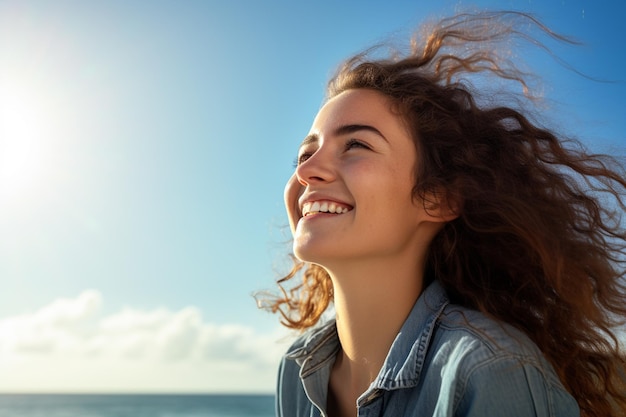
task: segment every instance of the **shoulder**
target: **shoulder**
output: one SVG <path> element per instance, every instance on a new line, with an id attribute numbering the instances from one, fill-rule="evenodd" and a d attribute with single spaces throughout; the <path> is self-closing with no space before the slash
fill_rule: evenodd
<path id="1" fill-rule="evenodd" d="M 496 357 L 514 357 L 533 362 L 545 362 L 542 353 L 535 343 L 523 332 L 508 324 L 487 316 L 481 312 L 449 303 L 438 319 L 438 331 L 436 337 L 443 338 L 448 346 L 454 346 L 467 354 L 477 356 L 477 360 L 484 355 L 485 359 Z"/>
<path id="2" fill-rule="evenodd" d="M 455 369 L 463 376 L 468 377 L 482 368 L 496 363 L 513 362 L 537 368 L 541 374 L 545 376 L 549 383 L 561 385 L 552 367 L 536 344 L 523 332 L 512 326 L 489 317 L 478 311 L 451 304 L 445 308 L 439 318 L 437 329 L 433 337 L 432 343 L 433 361 L 436 364 L 443 360 L 448 364 L 454 364 Z"/>
<path id="3" fill-rule="evenodd" d="M 564 388 L 552 366 L 526 334 L 513 327 L 490 318 L 480 312 L 449 304 L 440 316 L 437 329 L 431 342 L 429 374 L 437 376 L 441 382 L 439 393 L 451 397 L 455 415 L 493 415 L 494 409 L 503 415 L 572 416 L 580 415 L 575 399 Z"/>

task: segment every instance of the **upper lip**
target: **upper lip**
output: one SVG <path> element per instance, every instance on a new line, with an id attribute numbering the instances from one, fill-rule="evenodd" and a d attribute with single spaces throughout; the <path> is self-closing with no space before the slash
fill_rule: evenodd
<path id="1" fill-rule="evenodd" d="M 326 201 L 335 203 L 339 205 L 346 206 L 350 211 L 354 206 L 332 196 L 323 194 L 315 193 L 310 194 L 305 194 L 300 197 L 298 202 L 298 206 L 300 211 L 300 216 L 303 216 L 303 208 L 304 204 L 308 203 L 312 203 L 318 201 Z"/>

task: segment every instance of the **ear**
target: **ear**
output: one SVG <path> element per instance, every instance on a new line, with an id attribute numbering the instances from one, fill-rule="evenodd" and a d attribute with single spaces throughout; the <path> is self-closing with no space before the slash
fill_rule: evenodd
<path id="1" fill-rule="evenodd" d="M 446 190 L 440 189 L 435 191 L 427 192 L 422 202 L 424 208 L 429 221 L 440 223 L 446 223 L 458 218 L 461 212 L 462 204 L 459 197 Z"/>

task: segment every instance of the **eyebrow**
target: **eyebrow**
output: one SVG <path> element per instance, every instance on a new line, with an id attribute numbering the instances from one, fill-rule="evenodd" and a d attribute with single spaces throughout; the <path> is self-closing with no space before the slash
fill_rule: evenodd
<path id="1" fill-rule="evenodd" d="M 358 131 L 368 131 L 373 133 L 379 136 L 383 139 L 388 142 L 387 138 L 377 129 L 371 125 L 355 124 L 351 124 L 347 125 L 343 125 L 339 127 L 333 132 L 334 136 L 341 136 L 350 134 L 354 133 Z M 301 147 L 312 143 L 316 143 L 319 139 L 318 134 L 310 134 L 303 140 L 300 146 Z"/>

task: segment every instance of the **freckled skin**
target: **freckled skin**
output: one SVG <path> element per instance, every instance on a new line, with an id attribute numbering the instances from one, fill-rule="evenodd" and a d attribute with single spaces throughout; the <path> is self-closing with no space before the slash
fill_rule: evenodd
<path id="1" fill-rule="evenodd" d="M 414 184 L 413 171 L 417 159 L 414 143 L 401 120 L 391 112 L 389 100 L 380 93 L 369 90 L 349 90 L 328 101 L 317 115 L 309 133 L 317 139 L 303 145 L 300 150 L 300 163 L 285 189 L 285 201 L 294 238 L 294 252 L 299 259 L 327 266 L 342 260 L 371 259 L 381 257 L 394 257 L 415 251 L 417 247 L 422 247 L 424 237 L 419 232 L 421 226 L 432 219 L 420 203 L 413 200 L 411 193 Z M 346 213 L 339 215 L 313 216 L 301 219 L 298 197 L 319 193 L 355 207 Z M 348 133 L 336 134 L 339 128 L 348 125 L 371 126 L 382 135 L 366 129 Z"/>

